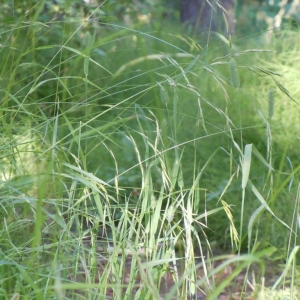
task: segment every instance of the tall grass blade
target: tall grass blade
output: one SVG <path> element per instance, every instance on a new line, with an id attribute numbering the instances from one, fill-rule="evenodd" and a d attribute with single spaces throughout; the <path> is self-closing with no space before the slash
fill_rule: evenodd
<path id="1" fill-rule="evenodd" d="M 243 158 L 242 167 L 242 189 L 244 190 L 246 188 L 249 178 L 251 164 L 252 148 L 252 144 L 247 144 L 245 147 Z"/>

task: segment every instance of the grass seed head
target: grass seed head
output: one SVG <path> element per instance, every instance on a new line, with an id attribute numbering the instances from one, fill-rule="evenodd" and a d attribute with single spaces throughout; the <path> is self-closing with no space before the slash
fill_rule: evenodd
<path id="1" fill-rule="evenodd" d="M 173 221 L 175 213 L 175 209 L 173 205 L 172 204 L 169 208 L 168 206 L 167 213 L 167 219 L 170 224 L 172 221 Z"/>

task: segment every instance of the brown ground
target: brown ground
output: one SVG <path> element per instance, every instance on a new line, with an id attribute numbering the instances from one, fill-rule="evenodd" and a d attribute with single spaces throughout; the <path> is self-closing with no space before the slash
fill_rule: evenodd
<path id="1" fill-rule="evenodd" d="M 258 299 L 255 295 L 255 287 L 257 290 L 257 286 L 255 283 L 261 284 L 261 271 L 259 266 L 252 265 L 246 277 L 246 270 L 245 269 L 231 279 L 231 284 L 225 288 L 223 290 L 218 296 L 217 300 L 230 300 L 243 299 L 247 300 Z M 169 265 L 164 275 L 160 285 L 160 299 L 164 299 L 164 297 L 174 285 L 174 266 Z M 214 286 L 219 286 L 227 277 L 232 275 L 236 267 L 237 266 L 233 263 L 215 275 L 210 280 L 212 285 L 214 281 Z M 98 262 L 99 274 L 103 273 L 106 268 L 109 257 L 109 252 L 104 248 L 103 243 L 98 248 L 99 259 Z M 197 294 L 194 298 L 185 297 L 181 299 L 194 300 L 202 300 L 207 298 L 211 289 L 207 286 L 198 286 Z M 132 259 L 132 255 L 128 254 L 126 259 L 122 282 L 126 286 L 129 282 Z M 270 267 L 266 267 L 266 272 L 265 277 L 272 278 L 277 278 L 274 266 Z M 139 271 L 135 281 L 136 291 L 140 288 L 142 282 L 145 282 L 145 276 L 142 281 Z M 222 260 L 208 264 L 209 271 L 211 271 L 224 262 L 226 260 Z M 197 281 L 205 277 L 203 267 L 199 267 L 197 270 Z M 114 299 L 114 295 L 112 289 L 107 289 L 106 299 Z M 178 264 L 177 266 L 179 278 L 183 273 L 184 266 Z M 267 286 L 272 286 L 276 279 L 274 280 L 267 280 L 264 284 Z M 142 250 L 139 254 L 142 263 L 144 254 Z M 228 255 L 227 259 L 235 256 L 233 255 Z M 91 247 L 87 241 L 86 247 Z M 111 282 L 113 285 L 114 281 L 112 276 Z M 175 295 L 172 299 L 179 299 Z M 201 263 L 200 259 L 195 263 Z M 247 282 L 246 278 L 251 278 Z M 147 279 L 147 273 L 145 269 L 146 277 Z"/>

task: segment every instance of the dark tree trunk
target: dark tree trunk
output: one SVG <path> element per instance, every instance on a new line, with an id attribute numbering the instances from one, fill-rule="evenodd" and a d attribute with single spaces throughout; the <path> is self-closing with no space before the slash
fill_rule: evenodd
<path id="1" fill-rule="evenodd" d="M 228 33 L 230 35 L 234 33 L 235 13 L 235 0 L 181 0 L 181 21 L 190 24 L 195 27 L 195 32 L 199 33 L 211 31 L 216 31 L 221 32 L 224 34 Z M 227 29 L 226 23 L 229 25 Z M 227 21 L 223 18 L 225 17 Z"/>

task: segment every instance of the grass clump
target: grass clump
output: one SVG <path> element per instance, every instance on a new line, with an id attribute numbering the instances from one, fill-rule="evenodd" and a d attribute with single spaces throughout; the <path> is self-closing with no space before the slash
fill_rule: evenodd
<path id="1" fill-rule="evenodd" d="M 50 22 L 43 24 L 35 22 L 24 27 L 21 22 L 7 28 L 2 34 L 5 45 L 2 50 L 2 80 L 1 124 L 3 128 L 1 152 L 1 202 L 0 295 L 4 299 L 67 299 L 195 299 L 202 297 L 214 299 L 223 293 L 230 295 L 236 293 L 242 298 L 251 294 L 260 299 L 274 277 L 273 290 L 289 285 L 291 295 L 297 290 L 293 286 L 296 272 L 298 200 L 296 181 L 299 168 L 289 156 L 290 140 L 273 131 L 276 127 L 277 109 L 274 83 L 284 97 L 292 97 L 277 78 L 275 65 L 268 65 L 269 50 L 252 48 L 244 49 L 216 42 L 204 47 L 183 35 L 165 35 L 161 32 L 149 34 L 144 28 L 136 29 L 116 24 L 103 24 L 92 22 Z M 277 272 L 264 268 L 266 264 L 278 257 L 287 264 Z M 267 277 L 261 288 L 251 277 L 253 271 L 256 278 Z M 294 199 L 283 205 L 282 201 L 294 193 Z M 269 103 L 269 110 L 264 110 L 262 98 Z M 260 65 L 253 63 L 261 56 Z M 59 28 L 60 35 L 52 34 Z"/>

